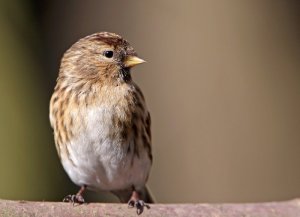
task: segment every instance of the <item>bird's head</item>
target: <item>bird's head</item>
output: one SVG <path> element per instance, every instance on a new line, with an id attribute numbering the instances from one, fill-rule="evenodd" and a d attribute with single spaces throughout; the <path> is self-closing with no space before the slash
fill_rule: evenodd
<path id="1" fill-rule="evenodd" d="M 70 47 L 64 55 L 61 64 L 60 73 L 60 77 L 72 78 L 90 80 L 98 80 L 102 82 L 118 83 L 131 81 L 130 68 L 136 65 L 146 62 L 138 57 L 137 54 L 133 48 L 127 41 L 117 34 L 106 32 L 102 32 L 100 33 L 96 33 L 81 39 Z"/>

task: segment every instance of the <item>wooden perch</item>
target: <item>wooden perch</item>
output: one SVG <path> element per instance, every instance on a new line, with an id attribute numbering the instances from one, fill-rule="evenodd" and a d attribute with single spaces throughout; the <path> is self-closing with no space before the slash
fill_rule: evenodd
<path id="1" fill-rule="evenodd" d="M 149 216 L 153 217 L 162 216 L 188 216 L 211 217 L 300 217 L 300 199 L 290 200 L 292 201 L 245 204 L 152 204 L 150 209 L 145 209 L 141 216 L 145 217 Z M 70 203 L 54 202 L 41 202 L 19 201 L 0 200 L 0 217 L 19 217 L 44 216 L 77 217 L 86 216 L 90 217 L 115 216 L 137 216 L 135 209 L 129 209 L 126 204 L 93 203 L 74 206 Z"/>

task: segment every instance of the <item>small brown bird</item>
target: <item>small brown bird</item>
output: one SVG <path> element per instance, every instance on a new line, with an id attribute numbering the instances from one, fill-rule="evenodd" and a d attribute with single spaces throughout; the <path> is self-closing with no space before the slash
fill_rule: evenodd
<path id="1" fill-rule="evenodd" d="M 65 53 L 62 59 L 56 86 L 50 102 L 50 122 L 54 132 L 56 148 L 62 164 L 70 179 L 81 188 L 77 194 L 65 196 L 64 201 L 70 201 L 83 204 L 84 200 L 82 195 L 86 188 L 93 191 L 103 190 L 112 192 L 123 202 L 128 202 L 129 207 L 136 207 L 138 215 L 143 212 L 144 207 L 148 207 L 147 203 L 153 202 L 145 185 L 148 178 L 152 162 L 150 121 L 150 115 L 146 106 L 144 97 L 139 87 L 133 82 L 130 72 L 131 67 L 144 62 L 137 54 L 130 44 L 119 35 L 107 32 L 100 32 L 83 38 L 71 46 Z"/>

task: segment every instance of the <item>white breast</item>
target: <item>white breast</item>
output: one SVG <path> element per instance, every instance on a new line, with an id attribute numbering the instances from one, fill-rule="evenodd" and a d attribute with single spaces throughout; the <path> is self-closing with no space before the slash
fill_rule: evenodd
<path id="1" fill-rule="evenodd" d="M 110 135 L 113 125 L 112 114 L 116 114 L 115 107 L 102 104 L 88 107 L 83 110 L 75 111 L 72 115 L 74 118 L 81 117 L 82 125 L 80 133 L 70 140 L 67 145 L 69 154 L 71 160 L 62 160 L 62 163 L 71 180 L 79 186 L 86 185 L 91 189 L 96 190 L 118 190 L 127 188 L 133 186 L 142 186 L 145 184 L 151 165 L 151 163 L 146 152 L 146 151 L 140 153 L 139 158 L 133 154 L 133 139 L 131 138 L 124 144 L 121 140 L 111 139 Z M 120 110 L 118 115 L 124 115 Z M 130 151 L 128 153 L 128 147 L 131 146 Z"/>

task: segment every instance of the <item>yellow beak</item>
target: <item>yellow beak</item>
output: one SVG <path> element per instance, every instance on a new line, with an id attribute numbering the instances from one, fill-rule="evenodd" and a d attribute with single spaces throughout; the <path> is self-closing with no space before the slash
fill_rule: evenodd
<path id="1" fill-rule="evenodd" d="M 127 57 L 124 62 L 124 66 L 129 68 L 142 63 L 147 62 L 142 59 L 136 56 L 127 56 Z"/>

